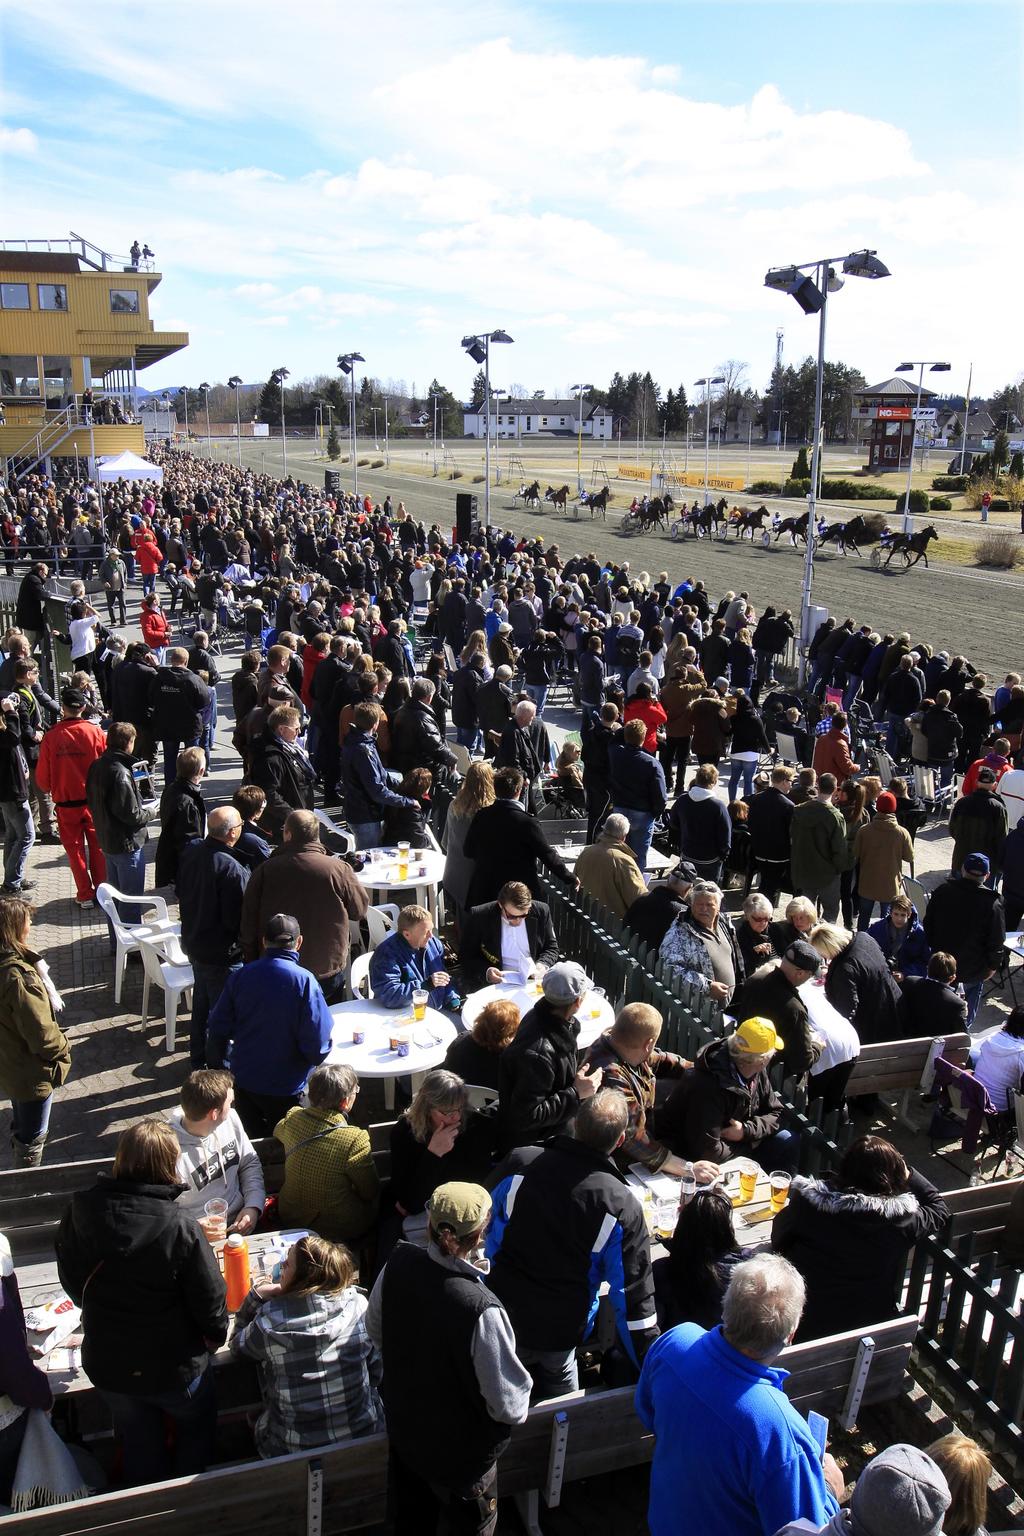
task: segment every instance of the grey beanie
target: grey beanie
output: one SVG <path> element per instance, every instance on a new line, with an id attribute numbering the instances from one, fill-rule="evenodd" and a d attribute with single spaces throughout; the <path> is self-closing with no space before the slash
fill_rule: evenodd
<path id="1" fill-rule="evenodd" d="M 941 1536 L 944 1517 L 952 1499 L 943 1472 L 926 1453 L 909 1444 L 895 1444 L 876 1456 L 863 1471 L 855 1486 L 850 1503 L 853 1536 Z"/>

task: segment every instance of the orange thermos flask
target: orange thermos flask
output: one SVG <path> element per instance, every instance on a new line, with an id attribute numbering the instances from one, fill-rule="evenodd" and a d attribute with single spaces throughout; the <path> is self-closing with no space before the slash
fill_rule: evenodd
<path id="1" fill-rule="evenodd" d="M 234 1313 L 239 1310 L 250 1288 L 250 1269 L 248 1245 L 244 1237 L 236 1233 L 227 1238 L 224 1247 L 224 1271 L 227 1295 L 226 1302 L 228 1311 Z"/>

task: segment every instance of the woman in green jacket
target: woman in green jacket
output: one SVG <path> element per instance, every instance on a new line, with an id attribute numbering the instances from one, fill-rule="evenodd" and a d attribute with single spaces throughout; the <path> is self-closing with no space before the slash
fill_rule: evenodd
<path id="1" fill-rule="evenodd" d="M 54 1015 L 61 1002 L 49 979 L 45 962 L 29 947 L 33 909 L 26 900 L 12 896 L 0 898 L 0 1092 L 12 1100 L 12 1150 L 17 1167 L 39 1166 L 46 1138 L 54 1089 L 64 1084 L 71 1065 L 70 1046 Z"/>

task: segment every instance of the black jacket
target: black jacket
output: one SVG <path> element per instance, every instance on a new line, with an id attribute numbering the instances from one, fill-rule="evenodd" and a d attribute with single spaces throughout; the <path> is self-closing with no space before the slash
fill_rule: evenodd
<path id="1" fill-rule="evenodd" d="M 157 671 L 153 666 L 125 659 L 112 669 L 110 686 L 111 702 L 111 712 L 114 719 L 141 727 L 148 725 L 153 713 L 153 702 L 156 684 Z"/>
<path id="2" fill-rule="evenodd" d="M 58 1273 L 62 1286 L 83 1312 L 83 1366 L 95 1387 L 139 1396 L 182 1390 L 199 1376 L 207 1365 L 207 1341 L 219 1346 L 227 1337 L 225 1286 L 212 1248 L 193 1218 L 174 1204 L 184 1187 L 147 1185 L 100 1175 L 94 1187 L 75 1193 L 61 1223 L 56 1243 Z"/>
<path id="3" fill-rule="evenodd" d="M 778 1059 L 784 1062 L 785 1074 L 800 1077 L 819 1059 L 823 1048 L 813 1035 L 806 1006 L 796 990 L 786 978 L 777 962 L 770 962 L 753 972 L 737 991 L 730 1004 L 730 1011 L 740 1020 L 761 1016 L 770 1020 L 785 1043 L 785 1050 Z"/>
<path id="4" fill-rule="evenodd" d="M 736 1155 L 749 1155 L 752 1149 L 780 1128 L 782 1104 L 764 1069 L 749 1082 L 741 1082 L 731 1064 L 725 1039 L 713 1041 L 699 1050 L 694 1063 L 672 1093 L 658 1119 L 658 1137 L 677 1154 L 693 1160 L 707 1159 L 721 1163 Z M 742 1142 L 723 1142 L 719 1131 L 731 1120 L 736 1120 L 745 1128 Z"/>
<path id="5" fill-rule="evenodd" d="M 458 668 L 452 679 L 451 711 L 453 724 L 458 728 L 472 730 L 478 725 L 476 698 L 484 683 L 483 668 L 479 665 L 468 664 Z"/>
<path id="6" fill-rule="evenodd" d="M 932 893 L 922 924 L 933 954 L 937 949 L 949 953 L 956 959 L 958 978 L 966 987 L 980 981 L 999 966 L 1006 931 L 1003 901 L 999 894 L 966 877 L 948 879 Z"/>
<path id="7" fill-rule="evenodd" d="M 253 742 L 248 781 L 263 789 L 268 797 L 262 824 L 270 837 L 280 837 L 287 815 L 293 810 L 312 810 L 314 803 L 314 779 L 311 768 L 307 773 L 300 753 L 292 752 L 275 736 L 265 732 Z"/>
<path id="8" fill-rule="evenodd" d="M 29 571 L 23 579 L 18 592 L 16 607 L 16 623 L 21 628 L 34 631 L 49 630 L 46 606 L 46 583 L 35 571 Z"/>
<path id="9" fill-rule="evenodd" d="M 830 962 L 825 984 L 825 995 L 841 1015 L 853 1025 L 863 1044 L 895 1040 L 899 1037 L 898 1003 L 899 991 L 880 947 L 866 932 L 858 932 L 848 946 Z"/>
<path id="10" fill-rule="evenodd" d="M 807 1282 L 807 1300 L 797 1337 L 798 1342 L 842 1331 L 865 1329 L 898 1315 L 899 1290 L 909 1250 L 924 1236 L 942 1230 L 949 1213 L 938 1191 L 916 1171 L 911 1171 L 909 1188 L 900 1195 L 886 1197 L 837 1188 L 835 1181 L 797 1176 L 793 1180 L 787 1205 L 773 1221 L 772 1248 L 797 1266 Z"/>
<path id="11" fill-rule="evenodd" d="M 578 1025 L 575 1018 L 565 1019 L 542 996 L 522 1020 L 517 1034 L 500 1058 L 499 1081 L 498 1143 L 504 1149 L 534 1144 L 566 1129 L 577 1111 L 579 1100 L 573 1085 L 577 1070 Z"/>
<path id="12" fill-rule="evenodd" d="M 243 896 L 249 880 L 249 870 L 235 858 L 230 848 L 216 838 L 208 837 L 188 844 L 181 851 L 176 882 L 180 914 L 182 947 L 189 959 L 210 964 L 226 965 L 240 959 L 239 940 Z"/>
<path id="13" fill-rule="evenodd" d="M 436 773 L 440 767 L 453 767 L 455 763 L 454 755 L 443 741 L 433 711 L 428 703 L 411 699 L 397 711 L 390 724 L 390 742 L 389 767 L 403 775 L 414 767 L 425 767 Z"/>
<path id="14" fill-rule="evenodd" d="M 471 909 L 467 914 L 461 932 L 459 958 L 465 992 L 473 992 L 487 985 L 486 971 L 490 967 L 501 968 L 501 914 L 497 900 Z M 559 953 L 558 944 L 547 903 L 534 901 L 525 920 L 530 957 L 548 968 L 557 961 Z"/>
<path id="15" fill-rule="evenodd" d="M 480 727 L 486 733 L 501 733 L 511 717 L 513 708 L 511 689 L 507 683 L 500 682 L 494 677 L 482 685 L 475 695 L 475 707 Z"/>
<path id="16" fill-rule="evenodd" d="M 795 807 L 790 798 L 772 786 L 753 795 L 748 801 L 748 827 L 753 857 L 776 862 L 788 862 L 790 851 L 790 823 Z"/>
<path id="17" fill-rule="evenodd" d="M 490 1178 L 494 1211 L 485 1246 L 492 1265 L 487 1284 L 505 1305 L 519 1344 L 528 1349 L 566 1351 L 581 1343 L 590 1331 L 597 1306 L 598 1286 L 606 1280 L 623 1350 L 637 1365 L 657 1335 L 650 1248 L 642 1207 L 611 1160 L 567 1135 L 559 1135 L 542 1147 L 520 1147 L 511 1153 Z"/>
<path id="18" fill-rule="evenodd" d="M 173 884 L 176 879 L 181 851 L 190 840 L 205 837 L 207 812 L 200 790 L 181 780 L 174 780 L 164 788 L 160 801 L 160 814 L 161 830 L 156 849 L 154 878 L 156 887 Z"/>
<path id="19" fill-rule="evenodd" d="M 685 908 L 685 904 L 668 885 L 658 885 L 636 899 L 628 909 L 624 920 L 628 929 L 647 945 L 657 949 L 674 921 Z"/>
<path id="20" fill-rule="evenodd" d="M 466 1115 L 462 1129 L 451 1150 L 442 1156 L 435 1155 L 426 1143 L 417 1141 L 407 1116 L 401 1114 L 391 1127 L 389 1142 L 391 1158 L 390 1193 L 392 1200 L 410 1215 L 422 1212 L 435 1189 L 448 1182 L 480 1182 L 486 1178 L 491 1164 L 494 1138 L 494 1118 L 469 1110 Z"/>
<path id="21" fill-rule="evenodd" d="M 967 1026 L 967 1002 L 954 988 L 939 980 L 931 977 L 910 976 L 904 978 L 898 1008 L 901 1038 L 914 1039 L 943 1037 L 964 1032 Z"/>
<path id="22" fill-rule="evenodd" d="M 3 714 L 1 723 L 6 728 L 0 729 L 0 800 L 25 801 L 29 793 L 28 762 L 25 750 L 22 715 L 18 710 Z"/>
<path id="23" fill-rule="evenodd" d="M 202 715 L 210 700 L 211 692 L 205 683 L 186 668 L 162 667 L 157 670 L 153 691 L 152 729 L 157 740 L 193 742 L 199 739 L 202 728 Z"/>
<path id="24" fill-rule="evenodd" d="M 476 813 L 466 834 L 463 850 L 464 856 L 474 862 L 466 906 L 478 905 L 495 899 L 500 888 L 507 880 L 519 880 L 526 884 L 536 898 L 541 895 L 538 873 L 538 861 L 564 884 L 572 884 L 574 877 L 544 836 L 540 823 L 516 801 L 499 800 Z"/>
<path id="25" fill-rule="evenodd" d="M 106 854 L 124 854 L 142 847 L 146 841 L 146 828 L 153 819 L 155 810 L 144 808 L 137 783 L 133 774 L 133 762 L 129 754 L 115 751 L 109 748 L 89 766 L 86 781 L 86 797 L 101 849 Z"/>

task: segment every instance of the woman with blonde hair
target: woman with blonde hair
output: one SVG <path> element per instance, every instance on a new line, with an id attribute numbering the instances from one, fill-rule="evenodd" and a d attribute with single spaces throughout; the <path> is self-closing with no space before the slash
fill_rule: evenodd
<path id="1" fill-rule="evenodd" d="M 467 859 L 463 851 L 466 834 L 477 811 L 494 803 L 495 796 L 492 765 L 484 761 L 475 761 L 470 764 L 463 782 L 449 807 L 442 842 L 446 857 L 443 885 L 446 892 L 456 906 L 456 926 L 461 925 L 474 869 L 474 861 Z"/>
<path id="2" fill-rule="evenodd" d="M 142 1119 L 120 1135 L 112 1175 L 101 1174 L 91 1188 L 74 1193 L 55 1240 L 59 1283 L 82 1310 L 82 1362 L 86 1373 L 107 1404 L 123 1444 L 125 1478 L 135 1484 L 201 1472 L 212 1454 L 217 1409 L 209 1353 L 226 1339 L 228 1320 L 224 1282 L 213 1250 L 194 1217 L 177 1205 L 179 1142 L 166 1119 Z M 174 1419 L 176 1428 L 173 1454 L 166 1447 L 165 1416 Z"/>
<path id="3" fill-rule="evenodd" d="M 33 909 L 27 901 L 15 896 L 0 897 L 0 1092 L 12 1100 L 11 1144 L 15 1166 L 34 1167 L 41 1163 L 55 1089 L 65 1083 L 72 1060 L 69 1043 L 55 1017 L 63 1002 L 50 981 L 46 963 L 30 945 Z"/>
<path id="4" fill-rule="evenodd" d="M 426 1073 L 408 1108 L 392 1127 L 390 1139 L 391 1163 L 391 1190 L 397 1214 L 403 1218 L 420 1216 L 435 1188 L 446 1182 L 479 1179 L 488 1173 L 491 1136 L 488 1125 L 470 1109 L 465 1081 L 454 1073 L 439 1067 Z"/>
<path id="5" fill-rule="evenodd" d="M 856 1030 L 862 1044 L 896 1040 L 901 1034 L 898 1009 L 900 992 L 879 945 L 865 930 L 854 934 L 836 925 L 822 922 L 811 930 L 808 941 L 828 963 L 824 994 L 837 1010 Z"/>
<path id="6" fill-rule="evenodd" d="M 944 1536 L 987 1536 L 985 1524 L 988 1482 L 992 1471 L 991 1461 L 986 1451 L 973 1439 L 956 1431 L 937 1439 L 927 1449 L 927 1454 L 936 1462 L 946 1479 L 952 1500 L 943 1522 Z"/>
<path id="7" fill-rule="evenodd" d="M 356 1268 L 349 1250 L 312 1233 L 293 1243 L 273 1280 L 256 1282 L 238 1312 L 230 1352 L 258 1362 L 263 1409 L 253 1428 L 257 1451 L 265 1458 L 362 1437 L 383 1429 L 383 1411 L 379 1395 L 381 1376 L 380 1356 L 365 1330 L 366 1298 L 355 1286 Z"/>

